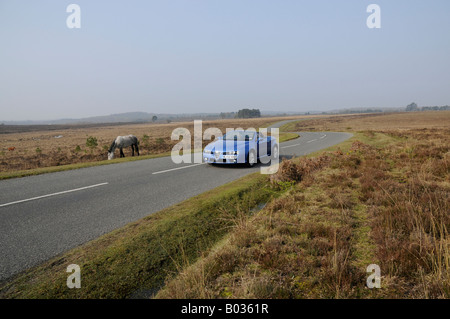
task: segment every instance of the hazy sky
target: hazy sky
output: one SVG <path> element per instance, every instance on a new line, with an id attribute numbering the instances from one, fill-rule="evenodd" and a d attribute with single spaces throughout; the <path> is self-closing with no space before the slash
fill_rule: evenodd
<path id="1" fill-rule="evenodd" d="M 102 1 L 62 0 L 42 1 L 0 0 L 0 120 L 34 120 L 83 117 L 133 111 L 164 113 L 184 113 L 233 111 L 245 107 L 285 111 L 319 111 L 351 107 L 388 107 L 405 106 L 414 101 L 423 106 L 450 104 L 450 0 L 309 0 L 210 0 Z M 71 2 L 81 6 L 81 29 L 68 29 L 66 8 Z M 381 8 L 381 29 L 368 29 L 366 6 L 376 2 Z"/>

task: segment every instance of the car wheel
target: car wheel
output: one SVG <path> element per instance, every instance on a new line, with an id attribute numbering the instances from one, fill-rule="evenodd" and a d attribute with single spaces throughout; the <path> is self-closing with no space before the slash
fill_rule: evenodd
<path id="1" fill-rule="evenodd" d="M 250 167 L 254 166 L 254 165 L 257 161 L 257 159 L 256 152 L 253 150 L 251 150 L 248 155 L 248 161 L 247 165 Z"/>
<path id="2" fill-rule="evenodd" d="M 273 150 L 272 151 L 272 159 L 278 159 L 279 157 L 279 153 L 278 146 L 274 146 Z"/>

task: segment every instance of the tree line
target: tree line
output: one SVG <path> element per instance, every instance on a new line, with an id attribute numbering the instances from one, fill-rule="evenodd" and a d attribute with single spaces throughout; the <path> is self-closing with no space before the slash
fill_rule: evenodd
<path id="1" fill-rule="evenodd" d="M 259 109 L 252 109 L 244 108 L 246 109 L 242 109 L 237 112 L 224 112 L 220 113 L 219 117 L 223 119 L 232 118 L 257 118 L 261 117 L 261 113 Z"/>
<path id="2" fill-rule="evenodd" d="M 407 106 L 405 110 L 408 112 L 421 111 L 439 111 L 450 110 L 450 106 L 446 105 L 447 106 L 432 106 L 420 107 L 416 104 L 418 103 L 413 102 Z"/>

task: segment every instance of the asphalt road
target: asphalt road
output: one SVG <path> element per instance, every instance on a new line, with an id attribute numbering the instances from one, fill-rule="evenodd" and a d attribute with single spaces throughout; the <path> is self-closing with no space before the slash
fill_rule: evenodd
<path id="1" fill-rule="evenodd" d="M 15 274 L 122 226 L 189 198 L 259 170 L 260 165 L 252 168 L 212 166 L 205 164 L 174 164 L 170 157 L 166 157 L 47 174 L 0 181 L 0 280 L 4 280 Z M 301 138 L 280 144 L 280 157 L 300 156 L 335 145 L 351 137 L 349 133 L 322 133 L 300 132 Z M 278 123 L 277 128 L 287 121 Z"/>

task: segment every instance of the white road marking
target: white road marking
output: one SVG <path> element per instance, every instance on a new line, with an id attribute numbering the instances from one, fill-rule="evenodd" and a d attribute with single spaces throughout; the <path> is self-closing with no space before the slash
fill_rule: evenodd
<path id="1" fill-rule="evenodd" d="M 283 149 L 295 147 L 301 145 L 301 143 L 297 143 L 299 144 L 296 144 L 288 146 L 281 147 L 281 149 Z"/>
<path id="2" fill-rule="evenodd" d="M 287 146 L 281 147 L 281 149 L 285 149 L 294 147 L 302 145 L 302 143 L 300 143 L 296 144 Z M 319 139 L 317 139 L 312 140 L 305 142 L 307 143 L 311 143 L 317 141 Z M 325 134 L 319 138 L 320 139 L 322 139 L 326 137 L 327 135 Z"/>
<path id="3" fill-rule="evenodd" d="M 171 169 L 155 172 L 152 173 L 153 175 L 158 174 L 160 174 L 172 171 L 188 168 L 197 166 L 207 164 L 205 163 L 200 163 L 196 164 L 187 166 L 179 167 Z"/>
<path id="4" fill-rule="evenodd" d="M 3 204 L 0 205 L 0 207 L 8 206 L 11 205 L 25 202 L 39 199 L 49 197 L 78 191 L 91 188 L 102 186 L 108 184 L 108 182 L 104 182 L 106 183 L 102 183 L 94 185 L 88 186 L 70 190 L 63 191 L 55 193 L 39 196 L 27 199 L 21 200 L 16 201 Z"/>

